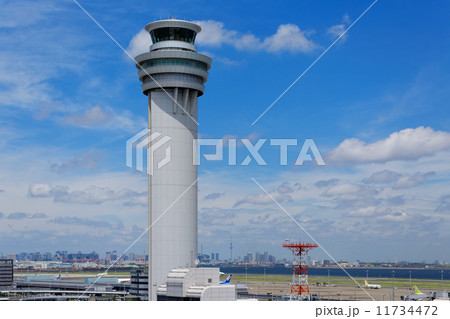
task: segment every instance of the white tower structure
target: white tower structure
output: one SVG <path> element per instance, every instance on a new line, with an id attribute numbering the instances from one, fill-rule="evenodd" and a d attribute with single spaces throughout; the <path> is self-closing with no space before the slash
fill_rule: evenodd
<path id="1" fill-rule="evenodd" d="M 139 79 L 142 83 L 142 91 L 148 98 L 148 125 L 151 133 L 158 132 L 162 137 L 167 136 L 172 138 L 167 144 L 148 153 L 155 168 L 149 178 L 149 224 L 154 224 L 149 231 L 149 300 L 156 300 L 156 290 L 164 281 L 171 270 L 178 267 L 193 267 L 197 254 L 197 183 L 197 167 L 193 163 L 193 139 L 197 139 L 197 97 L 203 94 L 208 75 L 207 71 L 213 62 L 209 57 L 197 53 L 194 44 L 196 34 L 202 30 L 197 24 L 181 20 L 171 19 L 149 23 L 145 28 L 149 33 L 153 42 L 149 51 L 136 57 Z M 170 162 L 157 170 L 157 164 L 170 155 Z M 156 146 L 158 139 L 151 142 Z"/>

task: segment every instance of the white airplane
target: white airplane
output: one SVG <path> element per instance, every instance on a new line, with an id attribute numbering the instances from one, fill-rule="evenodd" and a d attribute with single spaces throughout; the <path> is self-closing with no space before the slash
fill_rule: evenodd
<path id="1" fill-rule="evenodd" d="M 97 274 L 96 276 L 97 278 L 102 277 L 107 275 L 107 271 L 105 271 L 105 272 Z"/>
<path id="2" fill-rule="evenodd" d="M 403 296 L 402 299 L 405 300 L 415 300 L 430 299 L 432 298 L 432 294 L 423 293 L 418 289 L 416 285 L 414 285 L 414 293 L 411 294 L 407 296 Z"/>
<path id="3" fill-rule="evenodd" d="M 367 288 L 376 289 L 380 289 L 382 286 L 378 284 L 368 284 L 367 280 L 365 280 L 365 284 L 364 287 Z"/>

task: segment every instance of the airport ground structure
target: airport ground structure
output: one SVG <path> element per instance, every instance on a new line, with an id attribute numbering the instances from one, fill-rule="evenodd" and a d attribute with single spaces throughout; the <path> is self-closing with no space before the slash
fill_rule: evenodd
<path id="1" fill-rule="evenodd" d="M 12 287 L 0 289 L 0 300 L 108 300 L 143 301 L 148 300 L 146 269 L 132 270 L 119 269 L 118 271 L 109 273 L 93 284 L 99 275 L 99 271 L 64 271 L 60 274 L 56 273 L 30 272 L 25 273 L 19 272 L 14 275 L 14 283 Z M 159 300 L 208 300 L 208 298 L 221 298 L 230 301 L 234 295 L 236 299 L 254 299 L 263 301 L 270 300 L 277 301 L 290 299 L 291 275 L 234 273 L 230 285 L 220 285 L 218 268 L 180 268 L 172 271 L 165 280 L 166 284 L 160 286 L 158 290 Z M 365 301 L 372 300 L 370 296 L 379 301 L 404 300 L 406 296 L 414 294 L 414 284 L 424 293 L 431 296 L 427 300 L 439 295 L 444 290 L 447 294 L 450 289 L 450 280 L 424 279 L 395 278 L 394 283 L 390 277 L 379 278 L 369 277 L 369 283 L 382 285 L 380 289 L 363 288 L 365 277 L 356 277 L 357 285 L 350 278 L 342 276 L 309 276 L 310 292 L 313 300 L 320 300 Z M 220 276 L 221 282 L 225 279 L 228 273 Z M 229 290 L 217 290 L 221 286 Z M 205 272 L 194 275 L 196 271 Z"/>

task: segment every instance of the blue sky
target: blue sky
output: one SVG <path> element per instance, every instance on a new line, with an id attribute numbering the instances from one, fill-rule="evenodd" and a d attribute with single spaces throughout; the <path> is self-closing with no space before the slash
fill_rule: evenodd
<path id="1" fill-rule="evenodd" d="M 288 166 L 277 165 L 277 151 L 266 147 L 262 152 L 270 165 L 227 166 L 225 162 L 203 163 L 199 169 L 199 243 L 207 253 L 218 251 L 223 256 L 229 256 L 229 240 L 233 238 L 234 256 L 242 256 L 248 252 L 267 251 L 280 257 L 290 256 L 281 246 L 285 238 L 309 240 L 306 234 L 250 179 L 255 177 L 336 259 L 393 260 L 450 260 L 446 247 L 449 243 L 450 174 L 449 65 L 448 19 L 450 4 L 439 1 L 416 2 L 380 0 L 254 126 L 253 121 L 370 5 L 372 1 L 300 1 L 296 2 L 240 1 L 225 4 L 218 1 L 146 1 L 79 2 L 119 44 L 135 55 L 147 47 L 149 39 L 141 30 L 149 22 L 171 16 L 198 22 L 203 28 L 196 41 L 198 51 L 214 58 L 205 93 L 199 100 L 199 135 L 210 138 L 236 137 L 313 139 L 327 162 L 323 167 L 310 163 L 297 167 L 293 164 L 301 146 L 290 149 Z M 0 252 L 60 250 L 123 250 L 139 235 L 147 223 L 146 200 L 146 175 L 125 167 L 125 141 L 146 127 L 147 109 L 134 64 L 114 42 L 72 1 L 0 1 L 0 103 L 2 110 L 0 123 Z M 147 249 L 143 239 L 131 250 L 139 253 Z M 329 258 L 317 248 L 312 257 Z M 238 156 L 246 157 L 245 148 L 239 147 Z"/>

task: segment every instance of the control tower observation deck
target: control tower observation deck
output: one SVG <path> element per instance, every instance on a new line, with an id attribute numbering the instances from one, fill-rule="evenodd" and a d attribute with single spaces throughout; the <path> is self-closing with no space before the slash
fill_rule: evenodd
<path id="1" fill-rule="evenodd" d="M 143 93 L 148 96 L 148 126 L 152 133 L 160 133 L 162 137 L 169 137 L 170 141 L 157 149 L 158 139 L 153 140 L 154 149 L 149 154 L 154 164 L 153 175 L 149 175 L 149 226 L 153 225 L 149 231 L 149 300 L 156 300 L 156 289 L 163 283 L 171 269 L 179 267 L 194 267 L 197 256 L 197 183 L 197 167 L 193 163 L 193 139 L 197 139 L 197 98 L 203 94 L 212 60 L 208 57 L 197 53 L 194 45 L 196 34 L 202 30 L 198 25 L 187 21 L 171 19 L 149 23 L 145 28 L 149 33 L 153 43 L 148 52 L 135 57 Z M 157 164 L 162 162 L 166 164 L 159 168 Z"/>

